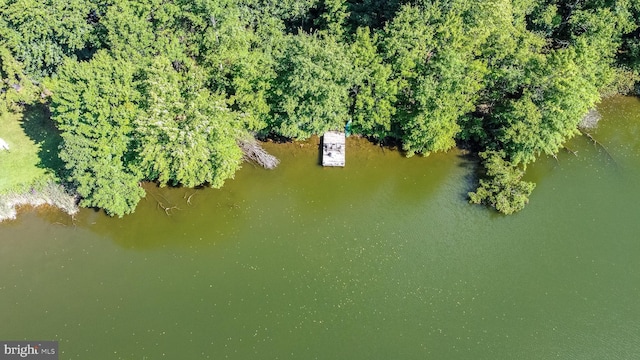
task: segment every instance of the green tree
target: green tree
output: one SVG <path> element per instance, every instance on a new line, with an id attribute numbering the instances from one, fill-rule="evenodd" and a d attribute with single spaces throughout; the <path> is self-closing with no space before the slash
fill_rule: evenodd
<path id="1" fill-rule="evenodd" d="M 9 50 L 0 44 L 0 116 L 4 112 L 9 110 L 18 111 L 19 109 L 18 105 L 22 103 L 32 103 L 36 100 L 39 93 L 39 89 L 34 82 L 25 75 L 22 64 L 15 59 Z"/>
<path id="2" fill-rule="evenodd" d="M 504 214 L 510 214 L 522 210 L 528 202 L 528 197 L 535 187 L 534 183 L 523 181 L 521 179 L 524 173 L 520 168 L 505 160 L 505 152 L 487 151 L 479 153 L 486 173 L 486 178 L 480 180 L 480 185 L 476 191 L 469 193 L 470 202 L 476 204 L 483 204 L 494 208 L 498 211 Z"/>
<path id="3" fill-rule="evenodd" d="M 271 129 L 276 133 L 291 138 L 304 139 L 316 134 L 320 134 L 328 130 L 344 128 L 349 116 L 349 90 L 353 82 L 352 78 L 353 74 L 346 47 L 331 37 L 320 37 L 316 35 L 302 34 L 288 37 L 289 44 L 277 60 L 276 70 L 277 76 L 269 93 L 269 101 L 271 105 L 272 117 Z"/>
<path id="4" fill-rule="evenodd" d="M 268 19 L 267 21 L 276 18 L 282 21 L 288 31 L 294 33 L 299 29 L 308 29 L 313 25 L 315 18 L 313 13 L 319 6 L 319 0 L 283 0 L 279 1 L 265 0 L 240 0 L 237 3 L 244 17 L 246 17 L 252 22 L 259 22 Z"/>
<path id="5" fill-rule="evenodd" d="M 100 23 L 103 28 L 103 40 L 113 56 L 132 60 L 138 63 L 143 58 L 155 55 L 158 53 L 155 43 L 156 37 L 151 19 L 152 6 L 150 2 L 146 2 L 127 0 L 120 0 L 114 2 L 107 10 Z"/>
<path id="6" fill-rule="evenodd" d="M 391 62 L 400 87 L 397 105 L 396 130 L 408 155 L 438 151 L 445 151 L 455 146 L 455 138 L 461 129 L 459 123 L 464 115 L 474 109 L 479 92 L 483 87 L 483 78 L 486 71 L 485 64 L 477 58 L 478 47 L 482 42 L 482 37 L 468 15 L 471 5 L 463 1 L 455 1 L 448 3 L 433 2 L 419 6 L 404 6 L 393 20 L 385 29 L 385 46 L 387 59 Z"/>
<path id="7" fill-rule="evenodd" d="M 233 177 L 241 162 L 242 153 L 236 143 L 236 139 L 242 131 L 235 127 L 238 123 L 235 115 L 227 108 L 224 97 L 211 93 L 202 87 L 202 79 L 206 77 L 193 64 L 184 75 L 174 70 L 168 59 L 160 57 L 155 59 L 145 73 L 143 112 L 135 121 L 140 166 L 148 178 L 158 181 L 162 184 L 183 185 L 192 187 L 207 183 L 214 187 L 220 187 L 227 178 Z"/>
<path id="8" fill-rule="evenodd" d="M 540 154 L 553 155 L 558 152 L 564 142 L 578 133 L 577 125 L 582 118 L 595 104 L 599 97 L 596 85 L 591 83 L 584 78 L 580 68 L 575 61 L 577 56 L 571 49 L 555 51 L 547 56 L 547 61 L 534 71 L 535 78 L 530 80 L 532 85 L 526 87 L 519 98 L 506 100 L 502 105 L 495 109 L 492 120 L 497 142 L 500 147 L 496 150 L 504 150 L 507 158 L 515 164 L 528 164 L 534 161 Z"/>
<path id="9" fill-rule="evenodd" d="M 348 1 L 350 17 L 349 21 L 352 25 L 353 28 L 364 27 L 369 27 L 374 29 L 378 29 L 383 27 L 385 23 L 392 20 L 401 5 L 407 1 L 399 0 L 351 0 Z"/>
<path id="10" fill-rule="evenodd" d="M 105 52 L 98 52 L 90 62 L 79 63 L 71 60 L 67 61 L 60 67 L 58 77 L 52 81 L 51 88 L 53 92 L 51 103 L 52 116 L 62 133 L 63 142 L 59 157 L 64 161 L 69 172 L 68 181 L 74 185 L 82 199 L 81 206 L 103 208 L 108 214 L 121 216 L 133 212 L 138 202 L 145 195 L 144 191 L 139 185 L 142 175 L 133 162 L 132 144 L 133 122 L 139 113 L 137 105 L 140 96 L 135 89 L 133 65 L 122 60 L 114 59 Z"/>
<path id="11" fill-rule="evenodd" d="M 191 22 L 200 24 L 198 32 L 201 36 L 198 52 L 199 63 L 207 72 L 208 82 L 212 91 L 227 94 L 231 108 L 241 114 L 240 118 L 246 128 L 254 132 L 259 132 L 267 126 L 270 109 L 270 105 L 267 100 L 267 94 L 275 77 L 275 62 L 273 54 L 279 50 L 283 41 L 284 26 L 280 20 L 269 17 L 262 18 L 254 24 L 249 23 L 241 18 L 243 9 L 230 6 L 222 8 L 212 5 L 205 9 L 198 9 L 193 16 L 198 18 Z"/>
<path id="12" fill-rule="evenodd" d="M 322 0 L 320 6 L 320 15 L 316 22 L 319 29 L 324 32 L 339 39 L 344 39 L 346 27 L 346 22 L 349 17 L 347 0 Z"/>
<path id="13" fill-rule="evenodd" d="M 6 0 L 0 2 L 0 38 L 4 39 L 7 48 L 11 50 L 15 58 L 24 65 L 25 72 L 36 79 L 40 79 L 55 72 L 58 66 L 68 57 L 72 57 L 80 51 L 91 46 L 96 39 L 95 34 L 95 24 L 88 20 L 89 16 L 94 9 L 94 5 L 88 0 Z"/>
<path id="14" fill-rule="evenodd" d="M 355 133 L 368 135 L 380 140 L 390 135 L 392 118 L 396 111 L 395 106 L 398 90 L 397 80 L 392 78 L 392 70 L 390 65 L 384 63 L 381 54 L 377 52 L 378 35 L 371 35 L 369 28 L 359 28 L 356 33 L 355 40 L 351 46 L 351 50 L 356 81 L 353 91 L 353 124 L 352 128 Z"/>
<path id="15" fill-rule="evenodd" d="M 588 82 L 597 86 L 599 92 L 605 96 L 618 94 L 633 88 L 633 82 L 639 80 L 637 76 L 622 68 L 616 66 L 615 62 L 618 51 L 622 45 L 622 36 L 626 33 L 633 31 L 638 26 L 631 22 L 628 11 L 614 10 L 607 8 L 576 11 L 570 22 L 572 29 L 572 44 L 576 50 L 577 62 L 581 68 L 582 74 Z"/>

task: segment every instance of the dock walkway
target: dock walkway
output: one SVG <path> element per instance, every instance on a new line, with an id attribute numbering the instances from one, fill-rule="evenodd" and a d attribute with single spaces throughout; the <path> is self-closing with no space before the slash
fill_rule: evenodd
<path id="1" fill-rule="evenodd" d="M 345 132 L 329 131 L 323 135 L 322 146 L 322 166 L 334 166 L 345 167 L 345 159 L 346 141 Z"/>

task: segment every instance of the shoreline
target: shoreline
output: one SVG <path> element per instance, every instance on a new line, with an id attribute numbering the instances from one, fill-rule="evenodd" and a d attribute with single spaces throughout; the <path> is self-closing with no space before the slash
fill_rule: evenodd
<path id="1" fill-rule="evenodd" d="M 52 206 L 70 215 L 76 214 L 79 210 L 77 203 L 77 196 L 71 194 L 61 185 L 51 181 L 38 188 L 31 186 L 28 190 L 21 192 L 10 192 L 0 195 L 0 223 L 9 220 L 13 220 L 17 218 L 18 208 L 25 206 L 29 206 L 36 208 L 45 205 Z"/>

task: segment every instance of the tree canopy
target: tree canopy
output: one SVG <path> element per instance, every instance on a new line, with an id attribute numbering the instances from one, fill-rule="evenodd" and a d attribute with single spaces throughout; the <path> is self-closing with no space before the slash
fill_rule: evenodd
<path id="1" fill-rule="evenodd" d="M 140 198 L 144 196 L 144 191 L 137 185 L 141 177 L 132 159 L 134 121 L 138 115 L 137 104 L 140 100 L 134 86 L 132 66 L 124 61 L 115 59 L 105 52 L 100 52 L 87 62 L 66 61 L 59 69 L 58 76 L 52 87 L 53 94 L 51 108 L 53 117 L 62 133 L 63 143 L 60 156 L 69 171 L 69 180 L 77 189 L 78 194 L 82 197 L 81 205 L 102 208 L 110 214 L 123 215 L 132 212 Z"/>
<path id="2" fill-rule="evenodd" d="M 632 0 L 398 0 L 390 1 L 368 0 L 117 0 L 0 0 L 0 111 L 14 111 L 22 105 L 44 100 L 64 139 L 59 157 L 65 162 L 64 180 L 75 186 L 85 206 L 98 207 L 119 216 L 132 212 L 144 193 L 139 183 L 152 180 L 162 185 L 220 186 L 238 170 L 243 156 L 237 141 L 250 135 L 303 139 L 352 124 L 352 131 L 375 141 L 399 143 L 407 156 L 445 151 L 459 145 L 478 152 L 484 175 L 469 200 L 509 213 L 522 209 L 535 185 L 521 181 L 524 169 L 541 155 L 553 155 L 576 133 L 579 121 L 603 96 L 634 92 L 640 69 L 640 3 Z"/>

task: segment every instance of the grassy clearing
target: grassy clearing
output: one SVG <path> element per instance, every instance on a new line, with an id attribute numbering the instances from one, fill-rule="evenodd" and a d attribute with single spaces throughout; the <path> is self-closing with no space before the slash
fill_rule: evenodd
<path id="1" fill-rule="evenodd" d="M 25 205 L 38 206 L 46 204 L 60 208 L 70 214 L 77 212 L 76 197 L 57 182 L 56 173 L 63 165 L 58 156 L 58 146 L 61 141 L 59 134 L 48 116 L 46 108 L 41 105 L 26 108 L 22 113 L 6 113 L 0 116 L 0 138 L 4 139 L 10 147 L 10 151 L 0 151 L 0 220 L 15 218 L 17 207 Z"/>
<path id="2" fill-rule="evenodd" d="M 16 189 L 24 184 L 30 184 L 47 175 L 47 170 L 38 166 L 41 163 L 38 154 L 40 150 L 40 146 L 27 136 L 21 126 L 22 114 L 6 113 L 0 116 L 0 138 L 4 139 L 10 147 L 10 151 L 0 151 L 0 194 Z"/>
<path id="3" fill-rule="evenodd" d="M 57 131 L 48 117 L 45 108 L 41 105 L 26 108 L 23 113 L 6 113 L 0 116 L 0 138 L 4 139 L 10 147 L 10 151 L 0 151 L 0 194 L 5 194 L 14 191 L 19 191 L 35 183 L 41 183 L 47 179 L 55 179 L 55 169 L 60 169 L 62 165 L 56 152 L 61 140 Z"/>

